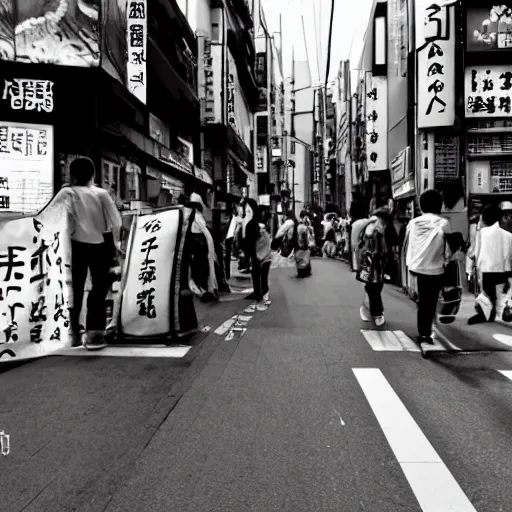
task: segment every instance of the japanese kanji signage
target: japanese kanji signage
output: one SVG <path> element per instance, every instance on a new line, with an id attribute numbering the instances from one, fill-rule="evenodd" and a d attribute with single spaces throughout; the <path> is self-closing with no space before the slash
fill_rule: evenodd
<path id="1" fill-rule="evenodd" d="M 387 139 L 388 135 L 387 108 L 387 77 L 373 76 L 370 72 L 366 72 L 366 141 L 367 163 L 368 171 L 379 171 L 388 169 L 388 157 L 387 153 L 388 149 Z"/>
<path id="2" fill-rule="evenodd" d="M 53 185 L 54 181 L 53 166 L 53 127 L 48 125 L 39 125 L 19 123 L 0 122 L 0 213 L 5 212 L 34 213 L 43 208 L 50 201 L 54 194 Z"/>
<path id="3" fill-rule="evenodd" d="M 198 94 L 201 106 L 201 120 L 202 124 L 210 124 L 220 122 L 220 102 L 215 98 L 220 98 L 220 78 L 222 74 L 218 68 L 221 62 L 222 55 L 218 45 L 212 46 L 211 40 L 202 36 L 198 36 Z"/>
<path id="4" fill-rule="evenodd" d="M 128 49 L 127 68 L 127 89 L 145 105 L 147 97 L 147 72 L 146 68 L 147 46 L 147 0 L 129 0 L 126 11 L 127 21 L 127 45 Z"/>
<path id="5" fill-rule="evenodd" d="M 54 111 L 53 82 L 48 80 L 24 79 L 15 78 L 11 80 L 4 79 L 4 81 L 1 99 L 7 102 L 12 110 L 34 111 L 39 112 L 50 113 Z"/>
<path id="6" fill-rule="evenodd" d="M 61 205 L 50 205 L 41 217 L 26 217 L 0 222 L 0 362 L 30 358 L 49 354 L 70 345 L 69 331 L 70 327 L 69 310 L 72 298 L 70 287 L 70 248 L 67 218 L 59 209 Z"/>
<path id="7" fill-rule="evenodd" d="M 466 117 L 510 117 L 512 114 L 512 66 L 473 66 L 465 69 L 465 95 Z"/>
<path id="8" fill-rule="evenodd" d="M 123 333 L 130 336 L 162 335 L 168 332 L 172 327 L 169 312 L 172 307 L 171 300 L 171 284 L 173 276 L 173 264 L 176 252 L 180 250 L 180 209 L 172 209 L 160 213 L 138 217 L 134 226 L 125 286 L 122 297 L 121 314 L 121 321 Z"/>
<path id="9" fill-rule="evenodd" d="M 417 0 L 416 41 L 418 64 L 418 76 L 417 80 L 418 94 L 418 127 L 423 128 L 447 126 L 453 126 L 455 119 L 455 14 L 454 7 L 442 7 L 431 0 Z"/>

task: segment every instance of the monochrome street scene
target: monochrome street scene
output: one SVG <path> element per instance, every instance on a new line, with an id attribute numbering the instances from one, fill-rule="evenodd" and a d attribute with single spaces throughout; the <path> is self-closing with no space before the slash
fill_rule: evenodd
<path id="1" fill-rule="evenodd" d="M 0 512 L 512 512 L 512 0 L 186 0 L 0 0 Z"/>

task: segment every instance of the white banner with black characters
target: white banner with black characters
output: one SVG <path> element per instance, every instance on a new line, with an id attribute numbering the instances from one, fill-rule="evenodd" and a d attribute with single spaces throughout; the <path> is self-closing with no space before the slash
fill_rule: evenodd
<path id="1" fill-rule="evenodd" d="M 147 0 L 128 0 L 126 13 L 127 19 L 127 45 L 128 49 L 127 68 L 127 86 L 129 91 L 143 103 L 146 104 L 147 96 L 147 73 L 146 69 L 147 49 Z"/>
<path id="2" fill-rule="evenodd" d="M 71 256 L 67 216 L 50 204 L 38 217 L 25 217 L 0 221 L 0 363 L 49 355 L 63 348 L 71 346 L 69 308 L 72 303 L 70 264 Z"/>
<path id="3" fill-rule="evenodd" d="M 448 126 L 453 126 L 455 119 L 455 7 L 442 7 L 431 0 L 416 0 L 416 43 L 419 73 L 417 79 L 418 101 L 418 128 L 426 128 Z"/>
<path id="4" fill-rule="evenodd" d="M 472 66 L 465 69 L 465 95 L 466 117 L 510 117 L 512 112 L 512 65 L 498 66 Z"/>
<path id="5" fill-rule="evenodd" d="M 130 338 L 140 338 L 171 337 L 196 328 L 197 324 L 191 294 L 182 294 L 182 290 L 188 288 L 188 258 L 185 245 L 189 228 L 189 221 L 191 210 L 180 207 L 175 207 L 148 215 L 142 215 L 135 218 L 130 237 L 127 261 L 124 268 L 123 286 L 118 324 L 119 337 Z"/>
<path id="6" fill-rule="evenodd" d="M 370 72 L 366 72 L 366 127 L 367 133 L 366 137 L 367 163 L 368 171 L 380 171 L 388 169 L 388 126 L 387 103 L 387 78 L 380 76 L 373 76 Z"/>

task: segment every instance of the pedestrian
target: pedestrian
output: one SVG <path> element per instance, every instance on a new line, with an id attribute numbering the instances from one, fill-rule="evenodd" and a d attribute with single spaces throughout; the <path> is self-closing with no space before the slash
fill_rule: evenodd
<path id="1" fill-rule="evenodd" d="M 271 262 L 271 237 L 265 225 L 262 221 L 262 212 L 255 200 L 248 197 L 245 201 L 252 211 L 251 218 L 246 227 L 246 247 L 251 260 L 253 292 L 249 297 L 257 301 L 256 309 L 259 311 L 265 311 L 270 304 L 269 289 L 269 285 L 268 281 Z"/>
<path id="2" fill-rule="evenodd" d="M 398 242 L 391 214 L 387 207 L 381 207 L 376 210 L 359 231 L 359 239 L 356 246 L 356 265 L 357 279 L 365 284 L 365 298 L 360 308 L 360 316 L 363 321 L 374 321 L 377 327 L 384 325 L 385 321 L 382 297 L 382 291 L 389 267 L 393 262 L 393 248 Z M 368 300 L 366 305 L 366 296 Z"/>
<path id="3" fill-rule="evenodd" d="M 297 237 L 295 251 L 295 259 L 297 272 L 297 276 L 301 278 L 310 276 L 312 271 L 311 264 L 311 246 L 314 245 L 314 233 L 310 225 L 310 222 L 308 217 L 306 211 L 302 211 L 300 215 L 300 220 L 297 229 Z"/>
<path id="4" fill-rule="evenodd" d="M 81 345 L 80 319 L 87 276 L 90 270 L 92 286 L 88 294 L 85 333 L 82 339 L 87 350 L 99 350 L 105 347 L 106 309 L 106 299 L 111 281 L 109 273 L 113 258 L 116 252 L 121 252 L 121 243 L 120 236 L 122 221 L 117 207 L 108 191 L 93 184 L 95 173 L 94 163 L 88 157 L 78 157 L 70 163 L 71 185 L 60 190 L 54 200 L 57 204 L 61 200 L 67 205 L 71 224 L 72 261 L 71 265 L 73 296 L 73 306 L 71 310 L 71 324 L 73 335 L 73 346 Z"/>
<path id="5" fill-rule="evenodd" d="M 471 325 L 487 321 L 495 321 L 497 296 L 496 287 L 502 284 L 506 284 L 512 276 L 512 234 L 499 226 L 503 215 L 502 209 L 496 205 L 487 205 L 482 214 L 482 227 L 477 235 L 474 256 L 477 272 L 481 279 L 481 287 L 483 292 L 491 302 L 492 306 L 488 319 L 481 308 L 477 308 L 479 312 L 467 321 Z"/>
<path id="6" fill-rule="evenodd" d="M 238 214 L 238 206 L 232 206 L 232 211 L 228 230 L 225 241 L 225 268 L 226 278 L 229 279 L 231 278 L 231 262 L 234 250 L 237 245 L 236 242 L 236 235 L 238 234 L 238 230 L 241 225 L 242 221 L 241 217 Z"/>
<path id="7" fill-rule="evenodd" d="M 364 227 L 366 227 L 368 220 L 365 207 L 361 201 L 352 201 L 350 212 L 351 220 L 351 224 L 349 225 L 350 237 L 351 268 L 354 273 L 358 267 L 357 254 L 361 232 Z"/>
<path id="8" fill-rule="evenodd" d="M 409 271 L 417 279 L 418 299 L 417 321 L 418 335 L 417 339 L 418 343 L 426 343 L 433 344 L 432 333 L 432 328 L 436 313 L 439 296 L 443 283 L 445 267 L 450 251 L 446 241 L 446 235 L 451 232 L 449 221 L 440 216 L 442 210 L 443 200 L 441 194 L 434 190 L 426 190 L 420 197 L 420 207 L 422 215 L 410 221 L 407 226 L 405 243 L 406 249 L 406 264 Z"/>

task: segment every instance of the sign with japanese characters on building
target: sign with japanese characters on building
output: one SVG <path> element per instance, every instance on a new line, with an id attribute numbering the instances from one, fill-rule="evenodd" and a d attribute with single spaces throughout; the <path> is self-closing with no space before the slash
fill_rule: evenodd
<path id="1" fill-rule="evenodd" d="M 423 128 L 447 126 L 453 126 L 455 119 L 455 7 L 444 7 L 430 0 L 416 0 L 416 25 L 417 29 L 416 40 L 418 67 L 417 87 L 418 91 L 418 127 Z"/>
<path id="2" fill-rule="evenodd" d="M 366 141 L 367 161 L 368 171 L 379 171 L 388 169 L 388 157 L 387 153 L 388 149 L 387 139 L 388 135 L 387 108 L 387 78 L 380 76 L 373 76 L 370 72 L 366 72 Z"/>
<path id="3" fill-rule="evenodd" d="M 0 122 L 0 216 L 4 212 L 28 214 L 36 212 L 48 204 L 53 196 L 54 173 L 53 144 L 53 126 L 36 124 Z"/>
<path id="4" fill-rule="evenodd" d="M 126 283 L 123 291 L 121 311 L 121 321 L 123 334 L 130 336 L 142 336 L 163 335 L 171 330 L 170 317 L 169 312 L 172 308 L 171 299 L 171 284 L 173 278 L 175 255 L 179 249 L 180 209 L 173 209 L 162 212 L 137 218 L 133 232 L 130 250 L 128 267 L 126 271 Z"/>
<path id="5" fill-rule="evenodd" d="M 50 205 L 39 218 L 29 216 L 0 222 L 0 363 L 46 355 L 70 345 L 70 326 L 69 309 L 72 299 L 70 273 L 70 247 L 67 217 L 61 209 L 63 205 Z"/>
<path id="6" fill-rule="evenodd" d="M 1 97 L 2 101 L 6 102 L 11 110 L 31 112 L 29 111 L 48 113 L 52 113 L 54 109 L 53 81 L 47 80 L 14 78 L 11 80 L 4 79 L 3 87 Z"/>
<path id="7" fill-rule="evenodd" d="M 465 97 L 466 117 L 508 117 L 512 115 L 512 65 L 508 66 L 472 66 L 465 69 Z"/>
<path id="8" fill-rule="evenodd" d="M 146 104 L 147 94 L 147 72 L 146 68 L 147 48 L 147 0 L 128 0 L 126 13 L 127 19 L 127 45 L 128 49 L 127 64 L 127 86 L 129 91 L 143 103 Z"/>

